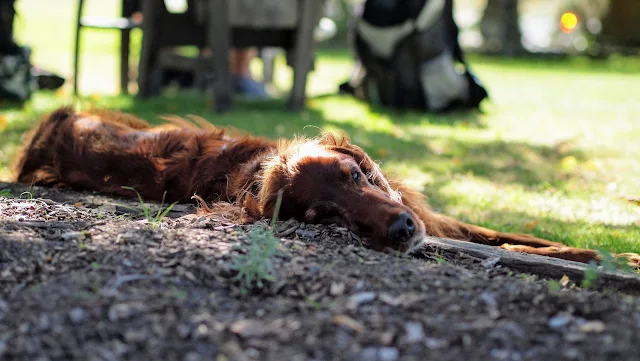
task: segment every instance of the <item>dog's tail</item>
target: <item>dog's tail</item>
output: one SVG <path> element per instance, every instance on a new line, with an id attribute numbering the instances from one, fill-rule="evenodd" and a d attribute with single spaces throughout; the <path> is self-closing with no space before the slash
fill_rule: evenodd
<path id="1" fill-rule="evenodd" d="M 76 115 L 75 111 L 70 107 L 64 107 L 56 110 L 45 117 L 40 123 L 26 138 L 25 145 L 17 157 L 13 167 L 16 182 L 31 184 L 38 183 L 48 183 L 56 177 L 53 166 L 53 144 L 58 137 L 56 135 L 67 122 L 73 120 Z"/>

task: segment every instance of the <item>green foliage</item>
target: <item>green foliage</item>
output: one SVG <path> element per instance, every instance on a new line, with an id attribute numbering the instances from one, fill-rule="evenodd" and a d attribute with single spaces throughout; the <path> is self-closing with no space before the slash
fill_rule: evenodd
<path id="1" fill-rule="evenodd" d="M 9 198 L 13 197 L 13 195 L 11 189 L 7 188 L 0 190 L 0 195 L 1 197 L 5 197 Z"/>
<path id="2" fill-rule="evenodd" d="M 629 260 L 627 257 L 617 257 L 613 254 L 601 248 L 597 248 L 598 252 L 601 257 L 601 262 L 600 264 L 604 271 L 614 271 L 633 272 L 633 268 L 628 264 Z"/>
<path id="3" fill-rule="evenodd" d="M 435 261 L 437 265 L 438 264 L 443 264 L 447 262 L 447 261 L 442 252 L 442 251 L 439 250 L 435 252 L 426 252 L 424 253 L 427 258 L 429 262 Z"/>
<path id="4" fill-rule="evenodd" d="M 628 259 L 625 257 L 618 257 L 607 251 L 602 249 L 598 249 L 601 260 L 599 265 L 594 262 L 590 262 L 588 266 L 585 269 L 583 279 L 581 283 L 581 288 L 589 288 L 593 287 L 599 278 L 602 271 L 613 272 L 617 271 L 630 272 L 634 271 L 632 267 L 628 263 Z"/>
<path id="5" fill-rule="evenodd" d="M 144 216 L 146 220 L 150 223 L 153 228 L 159 227 L 161 223 L 164 218 L 178 202 L 173 203 L 164 208 L 165 199 L 166 195 L 166 190 L 163 194 L 161 204 L 158 210 L 154 215 L 150 206 L 145 203 L 140 193 L 136 191 L 133 187 L 126 186 L 122 186 L 121 188 L 133 191 L 135 192 L 137 196 Z"/>
<path id="6" fill-rule="evenodd" d="M 168 292 L 169 295 L 174 298 L 180 300 L 185 300 L 188 296 L 187 292 L 179 288 L 175 285 L 170 285 Z"/>
<path id="7" fill-rule="evenodd" d="M 253 227 L 249 234 L 249 238 L 251 242 L 245 254 L 237 256 L 230 267 L 238 272 L 233 280 L 239 281 L 242 288 L 241 291 L 245 296 L 250 290 L 257 289 L 261 289 L 265 282 L 271 282 L 275 281 L 275 271 L 273 262 L 273 258 L 278 252 L 279 239 L 274 236 L 273 231 L 282 200 L 282 191 L 279 191 L 274 214 L 269 227 L 261 223 Z"/>
<path id="8" fill-rule="evenodd" d="M 310 298 L 307 298 L 307 303 L 312 307 L 314 311 L 318 311 L 322 309 L 323 307 L 323 305 L 321 303 L 314 300 Z"/>
<path id="9" fill-rule="evenodd" d="M 599 278 L 598 266 L 595 262 L 590 262 L 588 266 L 585 269 L 583 279 L 581 283 L 581 287 L 584 288 L 591 288 Z"/>
<path id="10" fill-rule="evenodd" d="M 559 281 L 553 280 L 547 280 L 547 282 L 548 288 L 550 292 L 555 292 L 560 290 L 561 289 L 561 285 Z"/>
<path id="11" fill-rule="evenodd" d="M 232 269 L 238 271 L 234 279 L 240 282 L 243 294 L 246 294 L 250 290 L 263 287 L 265 281 L 271 282 L 275 281 L 275 272 L 272 259 L 276 254 L 279 241 L 273 234 L 269 227 L 263 224 L 258 224 L 250 231 L 249 236 L 251 243 L 247 249 L 247 253 L 236 257 L 232 264 Z"/>

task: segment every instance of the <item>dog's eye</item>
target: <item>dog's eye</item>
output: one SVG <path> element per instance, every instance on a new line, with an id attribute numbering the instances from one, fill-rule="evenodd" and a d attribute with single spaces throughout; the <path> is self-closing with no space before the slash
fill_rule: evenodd
<path id="1" fill-rule="evenodd" d="M 351 173 L 351 176 L 353 180 L 355 183 L 359 183 L 361 179 L 361 174 L 357 169 L 353 169 Z"/>

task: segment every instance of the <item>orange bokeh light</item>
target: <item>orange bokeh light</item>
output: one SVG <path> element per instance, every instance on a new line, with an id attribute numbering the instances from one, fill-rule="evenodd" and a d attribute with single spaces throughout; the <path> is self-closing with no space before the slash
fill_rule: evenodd
<path id="1" fill-rule="evenodd" d="M 561 16 L 560 21 L 560 27 L 563 32 L 568 33 L 572 32 L 577 27 L 578 23 L 578 18 L 576 14 L 571 12 L 566 12 Z"/>

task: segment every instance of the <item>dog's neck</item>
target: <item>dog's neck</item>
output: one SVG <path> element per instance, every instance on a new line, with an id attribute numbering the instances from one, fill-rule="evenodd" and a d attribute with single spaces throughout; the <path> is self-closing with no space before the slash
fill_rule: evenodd
<path id="1" fill-rule="evenodd" d="M 239 187 L 236 187 L 244 192 L 248 191 L 256 199 L 262 187 L 262 183 L 266 167 L 265 162 L 268 158 L 272 157 L 275 151 L 275 150 L 271 151 L 266 151 L 258 157 L 245 164 L 240 173 L 238 173 L 237 178 L 234 182 Z"/>
<path id="2" fill-rule="evenodd" d="M 257 142 L 245 142 L 242 138 L 240 140 L 228 142 L 223 151 L 218 153 L 201 155 L 192 168 L 190 192 L 198 195 L 207 201 L 223 201 L 235 203 L 249 191 L 254 197 L 259 193 L 263 171 L 261 163 L 276 151 L 275 143 L 264 140 Z M 203 142 L 208 141 L 204 138 Z"/>

